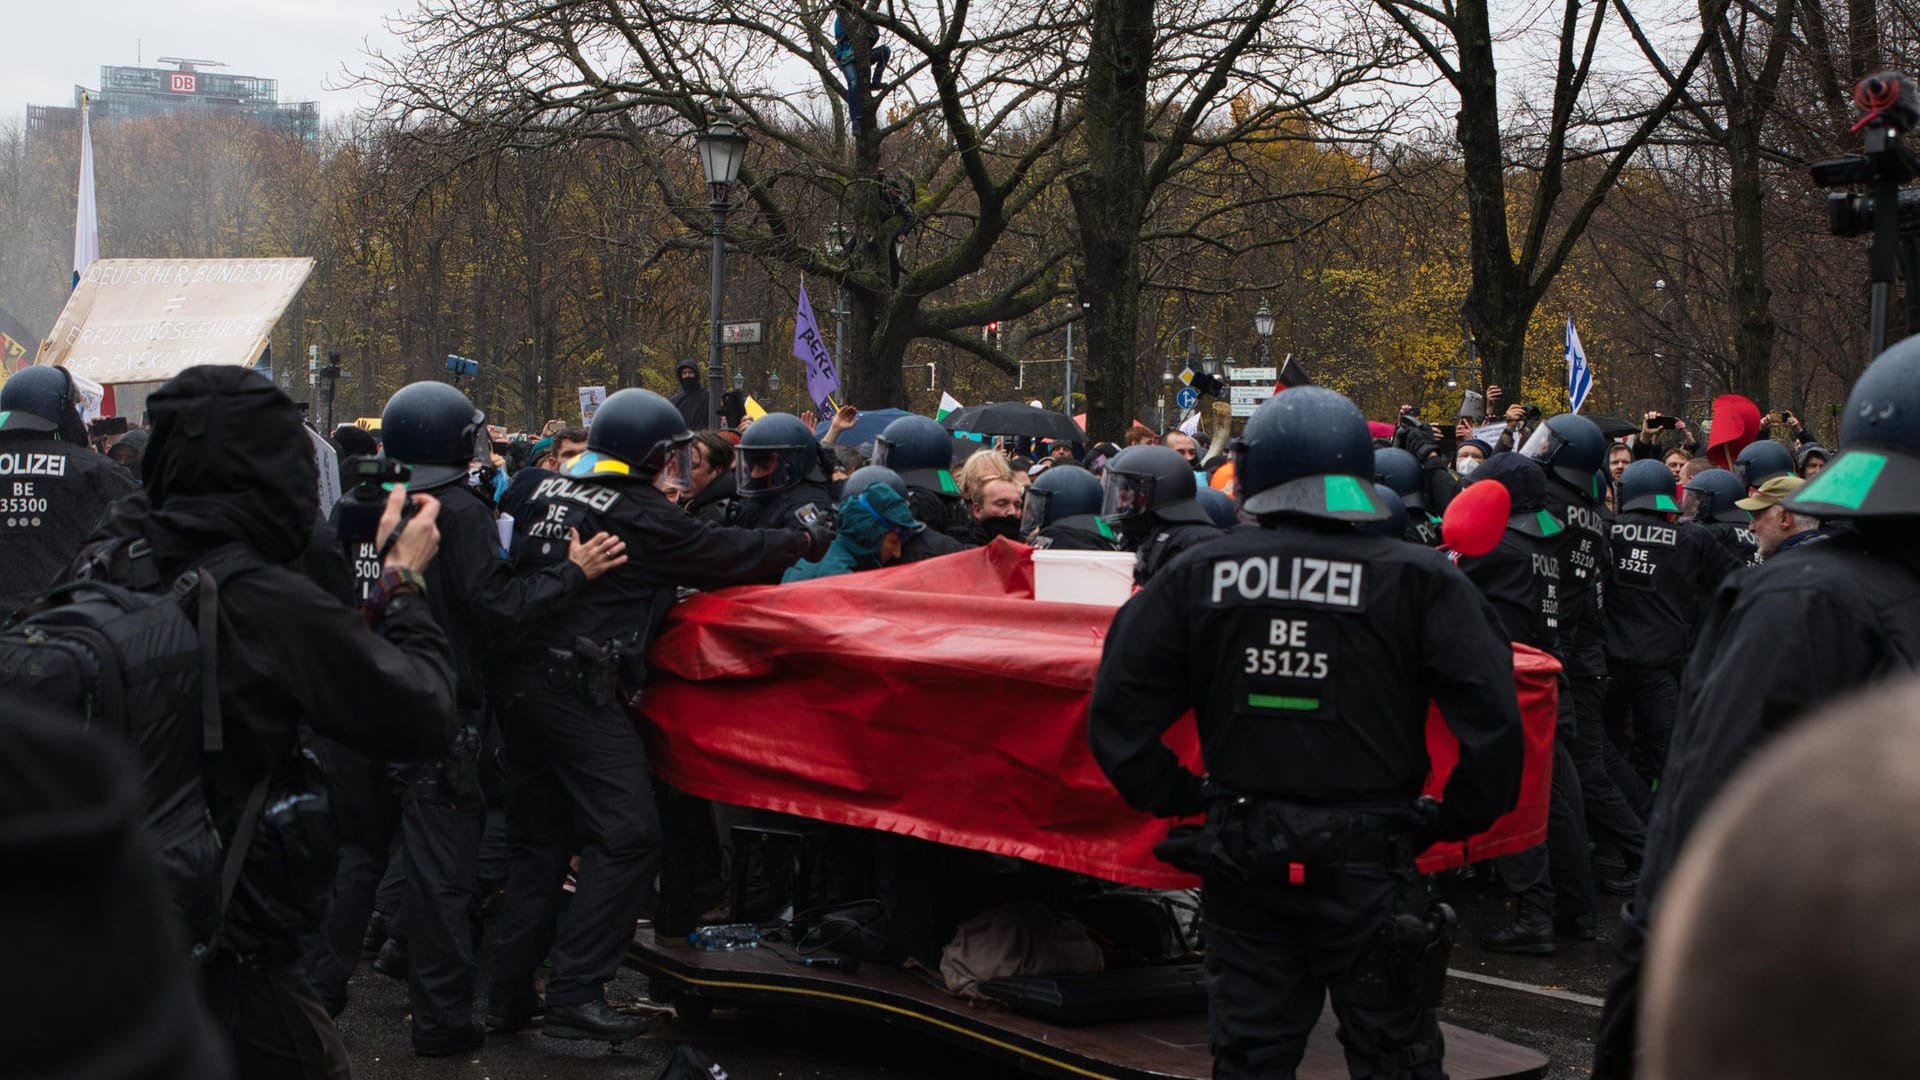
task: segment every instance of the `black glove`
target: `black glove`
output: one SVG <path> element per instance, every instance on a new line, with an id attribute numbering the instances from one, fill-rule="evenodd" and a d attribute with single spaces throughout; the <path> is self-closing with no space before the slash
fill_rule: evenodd
<path id="1" fill-rule="evenodd" d="M 1424 462 L 1431 456 L 1439 452 L 1438 441 L 1429 425 L 1412 416 L 1401 417 L 1398 434 L 1405 448 L 1419 461 Z"/>
<path id="2" fill-rule="evenodd" d="M 831 511 L 822 511 L 814 503 L 807 503 L 794 511 L 795 526 L 807 535 L 810 546 L 804 558 L 808 561 L 818 562 L 825 555 L 836 534 L 836 525 Z"/>

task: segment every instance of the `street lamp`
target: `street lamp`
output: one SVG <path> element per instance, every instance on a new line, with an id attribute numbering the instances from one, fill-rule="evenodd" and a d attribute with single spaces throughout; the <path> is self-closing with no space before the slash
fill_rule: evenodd
<path id="1" fill-rule="evenodd" d="M 747 378 L 745 372 L 737 369 L 732 377 L 732 383 L 735 391 L 744 392 L 747 382 Z"/>
<path id="2" fill-rule="evenodd" d="M 1177 378 L 1171 370 L 1171 358 L 1168 358 L 1163 368 L 1161 379 L 1163 390 L 1160 402 L 1160 413 L 1158 426 L 1161 432 L 1165 431 L 1169 414 L 1169 398 Z"/>
<path id="3" fill-rule="evenodd" d="M 1270 360 L 1270 344 L 1275 325 L 1274 317 L 1264 298 L 1254 316 L 1254 326 L 1260 342 L 1260 364 L 1264 367 Z"/>
<path id="4" fill-rule="evenodd" d="M 695 137 L 705 177 L 710 187 L 711 235 L 710 352 L 708 370 L 710 427 L 717 430 L 721 425 L 719 409 L 723 393 L 722 324 L 725 219 L 728 208 L 728 189 L 738 176 L 748 140 L 727 118 L 729 107 L 722 102 L 716 109 L 718 116 L 706 130 Z"/>

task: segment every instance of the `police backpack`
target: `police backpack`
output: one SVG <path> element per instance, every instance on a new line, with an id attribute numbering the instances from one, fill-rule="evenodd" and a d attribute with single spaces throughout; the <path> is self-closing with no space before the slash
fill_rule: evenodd
<path id="1" fill-rule="evenodd" d="M 81 727 L 106 734 L 132 750 L 143 782 L 143 827 L 157 855 L 172 902 L 190 936 L 196 958 L 213 949 L 267 790 L 264 779 L 253 786 L 224 861 L 209 797 L 209 771 L 223 765 L 224 734 L 215 672 L 218 584 L 213 570 L 244 550 L 237 545 L 222 548 L 170 581 L 163 581 L 145 540 L 131 539 L 97 544 L 84 555 L 77 573 L 13 615 L 0 630 L 0 693 Z"/>

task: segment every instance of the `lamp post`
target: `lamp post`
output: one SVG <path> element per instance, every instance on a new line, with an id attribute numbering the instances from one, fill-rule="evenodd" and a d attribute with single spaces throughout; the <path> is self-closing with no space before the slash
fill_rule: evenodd
<path id="1" fill-rule="evenodd" d="M 1160 434 L 1166 431 L 1169 412 L 1169 399 L 1177 379 L 1171 369 L 1171 358 L 1167 359 L 1161 378 L 1163 390 L 1160 400 L 1159 419 L 1158 426 Z"/>
<path id="2" fill-rule="evenodd" d="M 723 394 L 722 326 L 725 217 L 729 208 L 728 189 L 738 176 L 748 139 L 727 119 L 728 107 L 723 103 L 715 109 L 719 115 L 711 125 L 695 139 L 706 180 L 710 187 L 711 233 L 710 354 L 707 374 L 709 391 L 709 424 L 714 429 L 720 429 L 720 400 Z"/>
<path id="3" fill-rule="evenodd" d="M 1270 364 L 1270 344 L 1275 324 L 1274 317 L 1264 298 L 1254 316 L 1255 329 L 1259 339 L 1259 365 L 1264 366 Z"/>
<path id="4" fill-rule="evenodd" d="M 844 341 L 846 317 L 849 313 L 849 299 L 845 272 L 841 272 L 837 284 L 836 303 L 833 313 L 835 317 L 834 357 L 836 373 L 844 380 L 846 376 Z M 828 226 L 827 236 L 833 253 L 837 258 L 846 258 L 851 252 L 853 237 L 852 231 L 842 222 L 836 220 Z"/>

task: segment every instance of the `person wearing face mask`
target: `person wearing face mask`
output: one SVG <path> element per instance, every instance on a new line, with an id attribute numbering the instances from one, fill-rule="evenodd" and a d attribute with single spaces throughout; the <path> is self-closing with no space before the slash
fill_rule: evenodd
<path id="1" fill-rule="evenodd" d="M 1461 443 L 1456 453 L 1455 472 L 1463 480 L 1468 479 L 1491 454 L 1491 447 L 1481 440 L 1474 438 Z"/>
<path id="2" fill-rule="evenodd" d="M 1024 495 L 1021 486 L 1012 480 L 989 479 L 975 494 L 970 504 L 975 526 L 987 543 L 997 536 L 1019 541 Z"/>
<path id="3" fill-rule="evenodd" d="M 677 366 L 676 375 L 680 389 L 670 398 L 670 403 L 678 410 L 690 431 L 699 431 L 711 428 L 709 391 L 704 384 L 696 364 L 690 361 L 683 361 Z"/>
<path id="4" fill-rule="evenodd" d="M 824 555 L 817 561 L 802 561 L 787 570 L 781 581 L 788 583 L 881 568 L 902 561 L 908 541 L 927 530 L 914 517 L 905 497 L 884 482 L 868 484 L 857 493 L 844 497 L 838 508 L 838 532 Z"/>

